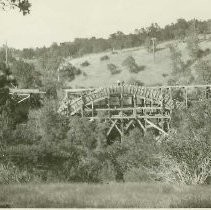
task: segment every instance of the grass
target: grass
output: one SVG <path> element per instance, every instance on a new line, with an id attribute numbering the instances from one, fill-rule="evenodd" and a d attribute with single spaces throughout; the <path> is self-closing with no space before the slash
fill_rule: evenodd
<path id="1" fill-rule="evenodd" d="M 67 207 L 71 208 L 89 208 L 93 207 L 102 208 L 149 208 L 147 207 L 154 208 L 158 207 L 162 208 L 169 207 L 194 207 L 200 200 L 200 206 L 203 206 L 203 202 L 205 201 L 206 207 L 211 207 L 211 186 L 185 186 L 149 183 L 121 183 L 99 184 L 92 184 L 78 183 L 74 184 L 62 183 L 57 184 L 36 184 L 14 185 L 4 185 L 0 186 L 0 207 L 20 207 L 28 208 L 32 207 L 39 208 L 52 207 L 56 208 L 58 207 L 63 208 Z M 194 202 L 192 202 L 190 198 L 194 198 Z"/>

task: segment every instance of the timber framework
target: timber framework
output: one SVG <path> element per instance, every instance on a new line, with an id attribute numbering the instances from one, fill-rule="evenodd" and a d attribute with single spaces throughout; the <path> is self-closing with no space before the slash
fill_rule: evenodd
<path id="1" fill-rule="evenodd" d="M 178 86 L 165 86 L 151 87 L 131 85 L 121 84 L 118 84 L 107 87 L 88 89 L 65 89 L 65 96 L 59 109 L 60 113 L 70 116 L 77 115 L 81 117 L 90 119 L 91 121 L 96 120 L 103 120 L 109 124 L 107 135 L 108 136 L 112 134 L 112 132 L 117 132 L 122 137 L 134 127 L 138 127 L 145 133 L 150 129 L 154 129 L 158 135 L 162 134 L 167 135 L 170 127 L 171 116 L 173 109 L 181 109 L 186 108 L 194 101 L 201 101 L 211 97 L 211 85 Z"/>

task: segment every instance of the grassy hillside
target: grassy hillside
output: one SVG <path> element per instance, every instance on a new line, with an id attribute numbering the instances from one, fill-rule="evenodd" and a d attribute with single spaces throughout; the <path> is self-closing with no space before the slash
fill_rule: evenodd
<path id="1" fill-rule="evenodd" d="M 165 42 L 158 45 L 158 49 L 159 49 L 156 53 L 156 59 L 154 64 L 153 59 L 153 54 L 148 52 L 144 47 L 126 49 L 117 51 L 114 55 L 111 51 L 97 54 L 90 54 L 79 58 L 73 59 L 68 58 L 66 61 L 71 63 L 82 70 L 85 73 L 77 76 L 75 80 L 69 83 L 67 85 L 75 88 L 80 87 L 93 87 L 106 86 L 110 84 L 116 83 L 118 80 L 127 82 L 132 79 L 139 80 L 147 85 L 166 84 L 169 78 L 168 75 L 170 75 L 172 70 L 171 64 L 170 55 L 168 44 L 173 43 L 177 43 L 179 48 L 182 52 L 184 60 L 188 59 L 188 52 L 186 48 L 186 43 L 173 41 L 175 42 Z M 130 73 L 126 67 L 121 64 L 128 56 L 133 56 L 135 60 L 138 65 L 145 66 L 144 70 L 138 73 Z M 122 71 L 118 74 L 112 75 L 109 70 L 107 66 L 110 62 L 115 65 Z M 211 48 L 211 40 L 210 39 L 201 42 L 200 45 L 202 49 Z M 80 65 L 87 60 L 90 65 L 84 67 Z M 101 57 L 105 56 L 106 55 L 110 58 L 107 60 L 101 61 Z M 210 57 L 210 55 L 207 56 Z"/>

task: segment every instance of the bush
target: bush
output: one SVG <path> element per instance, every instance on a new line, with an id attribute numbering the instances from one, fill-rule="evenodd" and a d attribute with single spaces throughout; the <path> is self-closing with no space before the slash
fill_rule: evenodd
<path id="1" fill-rule="evenodd" d="M 139 168 L 133 168 L 126 172 L 125 177 L 125 182 L 143 182 L 152 181 L 152 179 L 151 175 L 146 172 L 148 171 L 143 170 L 145 169 L 141 167 Z"/>
<path id="2" fill-rule="evenodd" d="M 153 173 L 158 177 L 165 181 L 174 183 L 191 184 L 202 184 L 206 183 L 207 177 L 211 176 L 211 153 L 210 140 L 208 136 L 210 136 L 210 130 L 207 125 L 210 125 L 210 116 L 211 110 L 210 101 L 206 101 L 194 104 L 189 109 L 182 112 L 177 112 L 180 114 L 177 125 L 176 124 L 173 131 L 173 127 L 168 137 L 164 138 L 160 146 L 161 150 L 161 154 L 157 156 L 159 164 L 158 168 L 153 168 Z M 174 121 L 175 124 L 175 118 Z"/>
<path id="3" fill-rule="evenodd" d="M 162 75 L 165 79 L 168 75 L 169 74 L 164 73 Z"/>
<path id="4" fill-rule="evenodd" d="M 90 65 L 91 64 L 87 61 L 83 62 L 81 65 L 82 67 L 86 67 Z"/>
<path id="5" fill-rule="evenodd" d="M 127 67 L 131 73 L 137 73 L 141 71 L 144 71 L 145 70 L 145 66 L 140 66 L 136 63 L 135 59 L 131 56 L 127 57 L 122 63 L 122 65 Z"/>
<path id="6" fill-rule="evenodd" d="M 107 64 L 107 67 L 110 71 L 112 75 L 114 74 L 118 74 L 122 71 L 119 69 L 118 68 L 115 64 L 109 63 L 111 64 Z"/>
<path id="7" fill-rule="evenodd" d="M 70 81 L 74 80 L 76 76 L 81 74 L 83 72 L 78 68 L 77 68 L 73 65 L 71 63 L 67 63 L 69 64 L 66 64 L 62 66 L 59 68 L 60 78 L 64 81 L 68 79 Z"/>
<path id="8" fill-rule="evenodd" d="M 1 164 L 0 165 L 0 184 L 4 184 L 19 183 L 25 183 L 29 182 L 33 180 L 33 176 L 26 171 L 20 171 L 17 167 L 12 164 L 5 165 Z"/>
<path id="9" fill-rule="evenodd" d="M 110 59 L 109 56 L 105 55 L 106 56 L 103 56 L 99 59 L 102 61 L 109 60 Z"/>
<path id="10" fill-rule="evenodd" d="M 206 56 L 210 54 L 210 49 L 208 48 L 204 49 L 206 50 L 198 49 L 198 51 L 196 53 L 197 58 L 201 58 Z"/>

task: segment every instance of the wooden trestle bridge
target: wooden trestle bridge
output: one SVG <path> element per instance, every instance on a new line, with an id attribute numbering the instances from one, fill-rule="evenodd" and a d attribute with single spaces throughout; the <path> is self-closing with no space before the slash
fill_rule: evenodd
<path id="1" fill-rule="evenodd" d="M 58 112 L 71 116 L 71 115 L 76 115 L 93 120 L 98 119 L 107 121 L 110 125 L 107 133 L 108 137 L 112 132 L 117 131 L 122 136 L 126 133 L 133 127 L 139 127 L 144 133 L 150 129 L 154 129 L 159 134 L 167 135 L 169 130 L 172 111 L 174 109 L 180 109 L 188 107 L 193 101 L 200 101 L 211 97 L 211 85 L 179 86 L 170 86 L 150 87 L 131 85 L 118 84 L 107 87 L 92 89 L 65 89 L 65 97 Z"/>
<path id="2" fill-rule="evenodd" d="M 91 120 L 101 120 L 106 121 L 109 125 L 107 133 L 107 136 L 112 135 L 113 132 L 119 133 L 122 138 L 128 131 L 134 127 L 139 127 L 144 133 L 153 128 L 157 134 L 162 134 L 167 135 L 170 127 L 171 116 L 173 109 L 181 109 L 186 108 L 194 101 L 201 101 L 211 97 L 211 85 L 176 86 L 164 86 L 152 87 L 120 84 L 116 84 L 108 87 L 84 89 L 64 89 L 65 96 L 58 111 L 62 114 L 70 116 L 76 115 Z M 25 94 L 25 100 L 32 94 L 44 94 L 38 90 L 29 91 L 14 90 L 13 88 L 11 91 L 12 94 L 16 93 Z"/>

